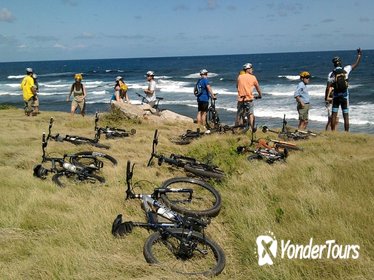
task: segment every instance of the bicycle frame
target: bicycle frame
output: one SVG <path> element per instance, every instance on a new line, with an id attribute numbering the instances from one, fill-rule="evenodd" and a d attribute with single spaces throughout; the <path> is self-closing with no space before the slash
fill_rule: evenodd
<path id="1" fill-rule="evenodd" d="M 169 163 L 167 164 L 173 165 L 179 167 L 184 167 L 188 161 L 188 163 L 194 163 L 198 162 L 194 158 L 180 155 L 171 154 L 169 158 L 163 155 L 156 152 L 156 147 L 158 144 L 158 131 L 156 128 L 152 144 L 152 149 L 151 156 L 148 162 L 147 166 L 150 166 L 152 161 L 154 157 L 158 159 L 158 164 L 160 165 L 164 162 Z"/>
<path id="2" fill-rule="evenodd" d="M 159 201 L 160 195 L 163 194 L 172 192 L 185 193 L 189 193 L 189 199 L 191 199 L 193 193 L 192 189 L 186 189 L 155 188 L 152 194 L 135 194 L 132 187 L 132 182 L 133 172 L 135 164 L 131 165 L 131 161 L 128 161 L 127 164 L 126 181 L 127 185 L 125 200 L 132 199 L 140 199 L 142 202 L 143 208 L 146 214 L 147 219 L 147 223 L 141 223 L 133 222 L 133 225 L 136 226 L 145 227 L 149 229 L 172 228 L 180 228 L 186 226 L 189 222 L 190 226 L 194 225 L 205 226 L 209 223 L 201 221 L 204 219 L 200 219 L 189 217 L 184 216 L 172 210 Z M 154 218 L 154 213 L 166 219 L 171 222 L 158 223 Z"/>
<path id="3" fill-rule="evenodd" d="M 158 111 L 162 111 L 159 108 L 159 102 L 165 98 L 161 97 L 156 97 L 156 101 L 153 107 L 155 109 Z M 144 104 L 149 104 L 149 102 L 145 96 L 140 94 L 136 92 L 135 93 L 136 95 L 141 98 L 141 103 Z"/>
<path id="4" fill-rule="evenodd" d="M 129 130 L 131 131 L 126 131 L 128 130 L 118 128 L 106 126 L 107 127 L 99 127 L 98 124 L 99 119 L 98 112 L 96 112 L 95 115 L 95 125 L 94 129 L 95 133 L 95 141 L 99 141 L 102 132 L 103 133 L 106 135 L 106 138 L 122 137 L 126 137 L 132 135 L 136 134 L 136 130 L 134 129 Z"/>

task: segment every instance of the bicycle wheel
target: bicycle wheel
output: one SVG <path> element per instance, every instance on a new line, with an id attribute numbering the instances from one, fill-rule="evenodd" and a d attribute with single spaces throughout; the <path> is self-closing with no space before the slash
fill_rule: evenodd
<path id="1" fill-rule="evenodd" d="M 86 175 L 83 177 L 75 173 L 74 173 L 61 172 L 56 174 L 52 177 L 52 181 L 58 185 L 60 187 L 65 187 L 67 183 L 71 181 L 78 182 L 96 183 L 97 182 L 101 183 L 105 183 L 105 179 L 102 177 L 95 174 Z"/>
<path id="2" fill-rule="evenodd" d="M 275 142 L 275 148 L 281 148 L 285 149 L 286 148 L 290 150 L 302 150 L 302 148 L 295 145 L 296 144 L 288 143 L 279 143 Z"/>
<path id="3" fill-rule="evenodd" d="M 167 267 L 171 270 L 182 274 L 195 275 L 214 276 L 220 274 L 223 270 L 225 266 L 225 255 L 222 249 L 217 243 L 197 232 L 191 232 L 181 229 L 169 229 L 167 233 L 163 234 L 156 232 L 150 235 L 145 242 L 143 253 L 145 258 L 148 263 L 161 265 Z"/>
<path id="4" fill-rule="evenodd" d="M 81 137 L 69 136 L 69 139 L 64 140 L 72 143 L 76 145 L 80 145 L 85 144 L 91 145 L 100 148 L 109 149 L 110 147 L 110 146 L 98 143 L 98 142 L 92 139 L 87 138 L 83 137 Z"/>
<path id="5" fill-rule="evenodd" d="M 185 177 L 175 177 L 177 178 L 172 178 L 164 182 L 160 187 L 168 190 L 163 194 L 161 194 L 161 198 L 165 204 L 173 210 L 184 215 L 199 216 L 208 216 L 210 217 L 217 216 L 221 208 L 221 202 L 222 202 L 220 193 L 208 183 L 197 179 Z M 193 191 L 191 193 L 180 191 L 184 189 Z"/>
<path id="6" fill-rule="evenodd" d="M 104 159 L 108 160 L 110 162 L 114 165 L 117 165 L 117 160 L 113 157 L 107 154 L 93 151 L 82 151 L 84 152 L 79 152 L 72 155 L 70 155 L 70 160 L 72 164 L 77 165 L 89 166 L 93 166 L 97 167 L 96 162 L 97 164 L 98 159 L 96 158 Z"/>
<path id="7" fill-rule="evenodd" d="M 210 166 L 205 164 L 197 163 L 187 163 L 184 167 L 185 171 L 193 174 L 200 177 L 211 178 L 218 180 L 222 180 L 224 176 L 225 175 L 223 171 L 215 167 Z"/>

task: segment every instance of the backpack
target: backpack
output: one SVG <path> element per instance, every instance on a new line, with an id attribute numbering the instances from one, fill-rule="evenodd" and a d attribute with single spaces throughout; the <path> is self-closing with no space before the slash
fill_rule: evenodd
<path id="1" fill-rule="evenodd" d="M 201 96 L 201 95 L 203 91 L 201 83 L 200 83 L 202 79 L 199 79 L 196 84 L 194 88 L 194 92 L 195 96 L 199 96 L 197 97 Z"/>
<path id="2" fill-rule="evenodd" d="M 333 74 L 334 72 L 334 81 L 332 85 L 333 85 L 335 93 L 343 93 L 347 91 L 348 87 L 348 80 L 346 75 L 347 73 L 344 69 L 339 67 L 339 68 L 334 69 Z"/>

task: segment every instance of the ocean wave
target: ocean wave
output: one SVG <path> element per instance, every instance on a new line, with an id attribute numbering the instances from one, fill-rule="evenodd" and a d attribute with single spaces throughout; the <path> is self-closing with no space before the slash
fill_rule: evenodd
<path id="1" fill-rule="evenodd" d="M 68 84 L 44 84 L 43 86 L 47 88 L 68 88 L 72 85 Z"/>
<path id="2" fill-rule="evenodd" d="M 74 76 L 75 72 L 62 72 L 60 73 L 54 73 L 42 74 L 38 74 L 38 77 L 49 77 L 64 76 L 72 76 L 73 79 L 73 74 Z"/>
<path id="3" fill-rule="evenodd" d="M 6 78 L 11 79 L 21 79 L 26 76 L 24 75 L 10 75 Z"/>
<path id="4" fill-rule="evenodd" d="M 16 84 L 5 84 L 5 85 L 10 87 L 13 88 L 20 88 L 20 84 L 18 83 Z"/>
<path id="5" fill-rule="evenodd" d="M 103 91 L 91 91 L 87 94 L 101 95 L 105 95 L 107 93 L 106 90 L 101 90 Z"/>
<path id="6" fill-rule="evenodd" d="M 11 92 L 5 91 L 3 92 L 4 91 L 0 92 L 0 96 L 4 96 L 8 95 L 13 96 L 17 96 L 17 95 L 21 96 L 21 93 L 19 92 Z"/>
<path id="7" fill-rule="evenodd" d="M 183 77 L 183 78 L 190 79 L 198 79 L 200 78 L 200 74 L 199 72 L 197 73 L 193 73 Z M 209 71 L 208 76 L 209 77 L 215 77 L 219 75 L 216 73 L 212 73 L 214 72 L 210 73 Z"/>
<path id="8" fill-rule="evenodd" d="M 300 78 L 300 76 L 298 75 L 278 75 L 278 78 L 285 78 L 285 79 L 293 81 L 301 79 Z"/>

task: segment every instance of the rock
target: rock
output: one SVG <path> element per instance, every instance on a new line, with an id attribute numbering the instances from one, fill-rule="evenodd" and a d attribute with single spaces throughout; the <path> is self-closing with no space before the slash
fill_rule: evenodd
<path id="1" fill-rule="evenodd" d="M 123 103 L 114 101 L 112 106 L 118 107 L 128 118 L 132 119 L 136 119 L 151 120 L 159 122 L 160 121 L 173 121 L 188 122 L 193 123 L 193 119 L 189 117 L 182 115 L 176 113 L 169 110 L 164 110 L 160 112 L 152 108 L 147 104 L 136 105 L 127 103 Z"/>

